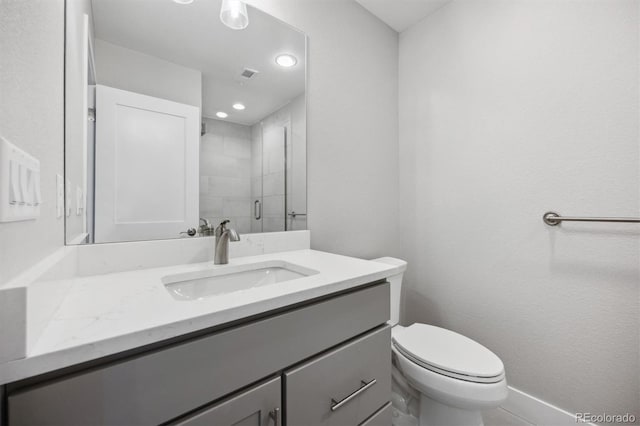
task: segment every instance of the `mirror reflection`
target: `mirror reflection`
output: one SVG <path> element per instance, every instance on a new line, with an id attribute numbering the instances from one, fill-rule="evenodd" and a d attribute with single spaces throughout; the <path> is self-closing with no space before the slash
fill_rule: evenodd
<path id="1" fill-rule="evenodd" d="M 273 17 L 240 1 L 200 0 L 67 0 L 65 79 L 65 183 L 67 244 L 76 244 L 178 238 L 208 235 L 226 218 L 239 234 L 306 229 L 306 166 L 305 35 Z"/>

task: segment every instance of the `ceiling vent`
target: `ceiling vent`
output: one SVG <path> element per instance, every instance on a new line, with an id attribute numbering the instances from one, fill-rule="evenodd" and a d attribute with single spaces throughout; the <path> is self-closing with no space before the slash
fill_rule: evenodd
<path id="1" fill-rule="evenodd" d="M 242 71 L 241 76 L 242 77 L 246 79 L 250 79 L 254 77 L 255 75 L 259 73 L 259 71 L 247 68 L 246 68 Z"/>

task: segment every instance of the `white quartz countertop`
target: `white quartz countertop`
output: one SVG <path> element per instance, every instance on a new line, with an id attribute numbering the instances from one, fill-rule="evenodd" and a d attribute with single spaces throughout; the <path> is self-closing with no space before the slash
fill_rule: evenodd
<path id="1" fill-rule="evenodd" d="M 63 300 L 34 346 L 24 358 L 0 364 L 0 385 L 168 339 L 334 293 L 388 277 L 400 272 L 400 268 L 380 263 L 306 249 L 301 250 L 234 258 L 228 265 L 215 265 L 211 262 L 189 264 L 73 278 L 45 283 L 52 286 L 60 286 L 66 292 Z M 217 270 L 266 261 L 282 261 L 317 271 L 317 274 L 279 283 L 237 291 L 198 300 L 175 300 L 160 281 L 167 275 L 207 270 Z"/>

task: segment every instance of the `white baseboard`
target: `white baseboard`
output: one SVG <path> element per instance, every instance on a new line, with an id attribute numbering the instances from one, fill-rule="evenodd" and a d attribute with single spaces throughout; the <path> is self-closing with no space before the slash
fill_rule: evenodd
<path id="1" fill-rule="evenodd" d="M 587 423 L 577 420 L 576 415 L 571 413 L 533 396 L 509 386 L 509 396 L 507 400 L 501 407 L 505 410 L 517 416 L 534 425 L 543 426 L 568 426 L 583 425 L 596 426 L 592 423 Z"/>

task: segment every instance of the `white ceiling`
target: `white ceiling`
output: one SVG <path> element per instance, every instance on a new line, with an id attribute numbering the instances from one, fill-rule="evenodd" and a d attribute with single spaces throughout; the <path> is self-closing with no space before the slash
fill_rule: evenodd
<path id="1" fill-rule="evenodd" d="M 249 6 L 249 27 L 239 31 L 227 28 L 219 20 L 221 0 L 194 1 L 191 5 L 180 5 L 171 0 L 92 0 L 96 38 L 169 61 L 187 67 L 200 70 L 203 76 L 203 116 L 215 117 L 217 110 L 229 113 L 228 121 L 249 125 L 256 123 L 304 92 L 305 88 L 305 35 L 262 11 Z M 297 57 L 299 63 L 290 69 L 282 68 L 275 63 L 275 57 L 281 53 L 291 53 Z M 238 77 L 244 68 L 259 70 L 259 74 L 249 81 Z M 243 111 L 235 111 L 230 106 L 241 101 L 247 108 Z"/>
<path id="2" fill-rule="evenodd" d="M 361 5 L 381 20 L 398 32 L 401 32 L 407 29 L 412 25 L 418 22 L 450 1 L 451 0 L 355 0 Z"/>

